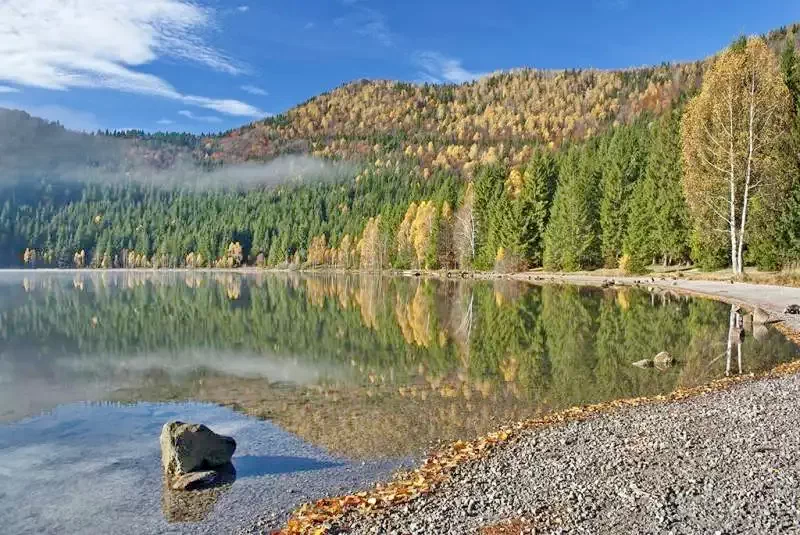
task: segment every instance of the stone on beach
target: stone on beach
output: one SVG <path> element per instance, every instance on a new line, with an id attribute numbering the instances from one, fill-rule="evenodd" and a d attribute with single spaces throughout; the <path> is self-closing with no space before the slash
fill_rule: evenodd
<path id="1" fill-rule="evenodd" d="M 163 426 L 160 438 L 163 470 L 167 476 L 180 476 L 191 472 L 211 469 L 229 464 L 236 448 L 236 443 L 233 438 L 217 434 L 204 425 L 172 421 Z"/>

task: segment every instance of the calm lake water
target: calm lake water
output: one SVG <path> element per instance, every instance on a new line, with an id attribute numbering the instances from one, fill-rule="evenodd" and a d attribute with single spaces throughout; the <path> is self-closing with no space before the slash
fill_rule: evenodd
<path id="1" fill-rule="evenodd" d="M 63 273 L 0 273 L 0 523 L 14 532 L 220 532 L 251 519 L 254 510 L 279 513 L 303 501 L 364 486 L 413 461 L 438 442 L 479 436 L 504 423 L 579 404 L 666 392 L 730 374 L 755 372 L 798 357 L 798 349 L 774 330 L 744 326 L 744 337 L 731 327 L 732 307 L 717 302 L 631 288 L 605 290 L 570 286 L 532 286 L 515 282 L 444 281 L 343 275 L 105 272 Z M 237 479 L 230 488 L 198 499 L 162 492 L 157 436 L 163 423 L 171 419 L 200 421 L 237 438 Z M 666 370 L 636 368 L 630 363 L 666 350 L 676 357 L 676 365 Z"/>

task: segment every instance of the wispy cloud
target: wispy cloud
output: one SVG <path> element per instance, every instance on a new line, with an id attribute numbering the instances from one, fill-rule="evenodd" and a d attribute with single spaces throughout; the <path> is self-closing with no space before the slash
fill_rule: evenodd
<path id="1" fill-rule="evenodd" d="M 393 42 L 393 38 L 387 24 L 386 17 L 381 13 L 372 9 L 362 8 L 362 12 L 364 16 L 364 20 L 360 28 L 356 29 L 356 33 L 369 37 L 376 40 L 384 46 L 392 46 Z"/>
<path id="2" fill-rule="evenodd" d="M 0 85 L 0 93 L 15 93 L 19 92 L 19 89 L 17 88 L 4 85 Z"/>
<path id="3" fill-rule="evenodd" d="M 351 13 L 345 16 L 338 17 L 333 21 L 334 25 L 350 29 L 354 33 L 374 40 L 386 47 L 391 47 L 394 43 L 394 37 L 389 27 L 386 16 L 381 12 L 377 10 L 359 5 L 355 2 L 350 2 L 344 1 L 345 5 L 351 5 L 353 9 Z"/>
<path id="4" fill-rule="evenodd" d="M 183 94 L 162 78 L 135 69 L 163 57 L 198 63 L 216 71 L 235 75 L 244 71 L 243 67 L 206 43 L 203 34 L 214 25 L 214 11 L 200 6 L 189 0 L 151 0 L 132 2 L 109 0 L 4 0 L 0 7 L 0 80 L 16 84 L 54 90 L 67 90 L 71 88 L 101 88 L 156 96 L 239 116 L 259 117 L 265 114 L 258 108 L 243 102 Z"/>
<path id="5" fill-rule="evenodd" d="M 267 96 L 268 92 L 262 88 L 249 84 L 241 86 L 242 90 L 253 95 L 260 96 Z"/>
<path id="6" fill-rule="evenodd" d="M 163 118 L 159 120 L 158 119 L 157 124 L 162 125 L 170 125 L 174 123 L 174 121 L 170 119 L 164 118 Z"/>
<path id="7" fill-rule="evenodd" d="M 477 72 L 468 70 L 463 67 L 461 60 L 449 57 L 437 52 L 429 51 L 425 51 L 416 53 L 413 59 L 414 63 L 420 68 L 418 75 L 422 81 L 432 83 L 452 83 L 457 84 L 479 79 L 488 73 Z"/>
<path id="8" fill-rule="evenodd" d="M 250 9 L 251 8 L 247 5 L 241 5 L 237 7 L 237 9 L 238 11 L 244 13 L 249 11 Z"/>
<path id="9" fill-rule="evenodd" d="M 196 121 L 210 123 L 217 123 L 222 122 L 220 118 L 215 116 L 211 116 L 197 115 L 189 110 L 179 110 L 178 114 L 189 119 Z"/>
<path id="10" fill-rule="evenodd" d="M 310 30 L 314 28 L 315 27 L 315 23 L 313 22 L 309 22 L 304 25 L 304 30 Z"/>

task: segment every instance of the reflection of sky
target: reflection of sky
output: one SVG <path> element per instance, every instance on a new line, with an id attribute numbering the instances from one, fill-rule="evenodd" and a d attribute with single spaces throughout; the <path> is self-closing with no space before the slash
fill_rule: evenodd
<path id="1" fill-rule="evenodd" d="M 346 370 L 328 364 L 305 363 L 296 358 L 279 358 L 274 356 L 244 352 L 238 353 L 203 350 L 189 350 L 178 352 L 148 353 L 123 357 L 105 358 L 101 355 L 59 356 L 29 362 L 23 348 L 0 352 L 0 422 L 12 420 L 41 412 L 61 403 L 104 399 L 108 393 L 120 388 L 140 385 L 141 378 L 149 372 L 163 372 L 176 379 L 201 369 L 233 377 L 262 378 L 274 382 L 285 382 L 299 384 L 313 384 L 323 380 L 342 379 Z"/>
<path id="2" fill-rule="evenodd" d="M 308 499 L 365 485 L 378 478 L 385 478 L 398 463 L 389 461 L 363 464 L 332 457 L 272 424 L 243 416 L 228 409 L 206 404 L 164 404 L 142 403 L 129 406 L 110 404 L 76 404 L 57 407 L 52 413 L 0 427 L 0 524 L 6 533 L 157 533 L 230 531 L 237 519 L 246 522 L 256 514 L 287 509 Z M 162 424 L 171 419 L 202 422 L 218 433 L 233 435 L 238 444 L 234 462 L 239 475 L 231 490 L 223 494 L 214 512 L 201 526 L 168 524 L 161 513 L 161 479 L 158 438 Z"/>

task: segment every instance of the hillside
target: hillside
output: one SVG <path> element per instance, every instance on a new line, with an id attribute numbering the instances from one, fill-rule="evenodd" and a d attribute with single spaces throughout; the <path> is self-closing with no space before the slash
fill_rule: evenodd
<path id="1" fill-rule="evenodd" d="M 439 170 L 466 171 L 467 177 L 479 164 L 499 162 L 512 166 L 522 164 L 530 157 L 530 146 L 538 144 L 559 148 L 564 142 L 585 140 L 615 125 L 629 125 L 643 115 L 658 115 L 670 109 L 683 97 L 697 91 L 711 59 L 693 62 L 617 70 L 577 70 L 547 71 L 525 68 L 491 74 L 476 81 L 459 85 L 424 85 L 382 80 L 352 82 L 313 98 L 279 116 L 245 126 L 213 140 L 213 158 L 231 162 L 267 159 L 283 153 L 310 152 L 317 156 L 366 160 L 384 165 L 400 159 L 427 174 Z M 797 24 L 770 32 L 765 39 L 776 52 L 783 47 L 787 34 L 796 30 Z"/>
<path id="2" fill-rule="evenodd" d="M 800 60 L 796 53 L 797 25 L 757 38 L 739 40 L 719 54 L 727 63 L 711 58 L 697 62 L 613 71 L 540 71 L 526 69 L 494 74 L 463 85 L 416 85 L 385 81 L 361 81 L 347 84 L 277 116 L 214 137 L 136 132 L 77 134 L 17 112 L 6 112 L 0 145 L 3 151 L 0 214 L 0 263 L 7 265 L 102 267 L 239 266 L 382 268 L 468 268 L 510 270 L 540 266 L 568 270 L 605 266 L 640 270 L 654 261 L 669 264 L 693 263 L 712 268 L 730 261 L 723 232 L 716 219 L 700 220 L 685 196 L 682 145 L 683 115 L 688 99 L 697 93 L 718 66 L 758 54 L 758 67 L 774 86 L 782 113 L 770 123 L 784 147 L 764 161 L 783 161 L 792 139 L 800 139 Z M 749 216 L 754 222 L 743 249 L 749 262 L 771 268 L 800 260 L 800 185 L 790 192 L 783 185 L 768 199 L 756 199 Z M 358 162 L 344 178 L 328 172 L 324 163 L 298 183 L 289 176 L 306 156 Z M 797 168 L 783 168 L 790 183 L 799 184 Z M 211 168 L 222 174 L 199 176 Z M 247 181 L 235 180 L 244 171 Z"/>

